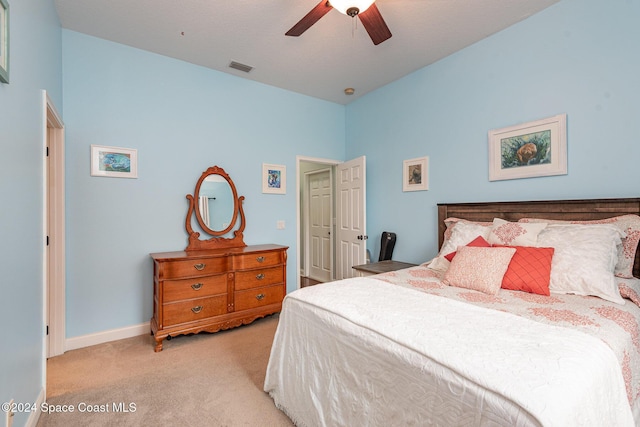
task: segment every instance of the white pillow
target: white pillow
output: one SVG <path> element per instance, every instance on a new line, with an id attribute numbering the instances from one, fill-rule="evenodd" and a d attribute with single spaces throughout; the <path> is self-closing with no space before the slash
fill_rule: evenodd
<path id="1" fill-rule="evenodd" d="M 431 269 L 441 271 L 445 271 L 449 268 L 450 262 L 443 257 L 452 252 L 456 251 L 459 246 L 465 246 L 470 242 L 479 236 L 482 236 L 486 241 L 491 230 L 491 226 L 477 224 L 477 223 L 458 221 L 452 230 L 450 238 L 444 242 L 442 247 L 437 257 L 432 260 L 428 267 Z"/>
<path id="2" fill-rule="evenodd" d="M 622 238 L 622 243 L 618 247 L 618 257 L 616 267 L 614 273 L 617 277 L 628 278 L 633 278 L 633 267 L 635 260 L 635 255 L 640 239 L 640 216 L 631 214 L 597 220 L 573 221 L 568 221 L 544 219 L 532 218 L 521 218 L 519 222 L 531 223 L 542 222 L 547 222 L 551 224 L 585 224 L 589 225 L 598 224 L 611 224 L 627 235 Z"/>
<path id="3" fill-rule="evenodd" d="M 498 218 L 494 218 L 493 223 L 489 237 L 488 242 L 492 245 L 525 246 L 535 246 L 540 232 L 546 227 L 547 223 L 529 223 L 511 222 Z"/>
<path id="4" fill-rule="evenodd" d="M 549 289 L 551 293 L 586 295 L 596 296 L 616 303 L 625 304 L 620 294 L 614 276 L 614 270 L 617 260 L 617 246 L 625 235 L 618 228 L 608 225 L 557 225 L 549 224 L 538 236 L 537 247 L 554 247 L 555 251 L 553 256 Z"/>

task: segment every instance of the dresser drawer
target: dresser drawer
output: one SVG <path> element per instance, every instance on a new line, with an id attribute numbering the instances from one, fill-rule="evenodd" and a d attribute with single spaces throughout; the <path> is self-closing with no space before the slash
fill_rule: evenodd
<path id="1" fill-rule="evenodd" d="M 187 322 L 194 321 L 226 313 L 227 311 L 227 294 L 212 297 L 189 300 L 180 302 L 168 303 L 163 305 L 163 311 L 164 327 Z"/>
<path id="2" fill-rule="evenodd" d="M 217 257 L 213 258 L 208 258 L 167 262 L 163 264 L 161 279 L 165 279 L 191 277 L 206 276 L 217 273 L 226 272 L 228 259 L 225 257 Z"/>
<path id="3" fill-rule="evenodd" d="M 264 306 L 281 302 L 284 297 L 284 285 L 274 285 L 276 286 L 271 286 L 235 292 L 235 310 L 238 311 Z"/>
<path id="4" fill-rule="evenodd" d="M 242 290 L 267 286 L 284 282 L 284 266 L 277 266 L 275 267 L 236 272 L 235 279 L 235 290 Z"/>
<path id="5" fill-rule="evenodd" d="M 165 280 L 163 285 L 164 289 L 164 303 L 188 299 L 198 298 L 227 293 L 227 273 L 212 276 L 177 280 Z"/>
<path id="6" fill-rule="evenodd" d="M 234 257 L 234 269 L 237 270 L 248 269 L 271 266 L 281 264 L 284 262 L 283 256 L 283 252 L 279 251 L 272 252 L 265 252 L 253 254 L 239 255 Z"/>

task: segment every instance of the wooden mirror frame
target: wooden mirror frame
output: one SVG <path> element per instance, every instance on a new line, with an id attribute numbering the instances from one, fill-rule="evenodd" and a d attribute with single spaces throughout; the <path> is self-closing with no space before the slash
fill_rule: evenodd
<path id="1" fill-rule="evenodd" d="M 185 227 L 188 234 L 188 242 L 187 251 L 240 247 L 246 246 L 243 240 L 243 233 L 245 226 L 245 218 L 242 205 L 245 196 L 238 197 L 235 184 L 226 172 L 221 168 L 217 166 L 213 166 L 204 171 L 197 182 L 193 195 L 189 194 L 186 197 L 189 202 L 189 206 L 185 223 Z M 204 180 L 211 175 L 218 175 L 223 177 L 227 182 L 231 189 L 234 202 L 234 211 L 228 227 L 223 230 L 218 231 L 210 229 L 201 217 L 198 206 L 197 199 L 200 192 L 200 188 Z M 213 237 L 206 240 L 201 240 L 199 232 L 193 230 L 192 223 L 192 216 L 194 212 L 199 225 L 205 232 Z M 230 232 L 236 225 L 239 219 L 238 229 L 233 231 L 233 237 L 226 238 L 222 236 Z"/>

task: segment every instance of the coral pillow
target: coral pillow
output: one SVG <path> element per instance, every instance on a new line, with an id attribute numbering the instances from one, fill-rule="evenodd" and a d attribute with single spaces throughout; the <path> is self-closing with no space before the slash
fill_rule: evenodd
<path id="1" fill-rule="evenodd" d="M 481 236 L 478 236 L 473 240 L 466 245 L 466 246 L 477 247 L 488 247 L 492 246 Z M 457 252 L 458 251 L 454 251 L 444 256 L 450 263 L 455 256 Z"/>
<path id="2" fill-rule="evenodd" d="M 446 285 L 475 290 L 486 293 L 494 296 L 500 289 L 503 277 L 516 250 L 512 248 L 503 247 L 499 248 L 489 247 L 476 247 L 464 246 L 458 248 L 457 254 L 453 259 L 449 268 L 444 276 L 443 281 Z"/>
<path id="3" fill-rule="evenodd" d="M 552 260 L 554 252 L 554 248 L 531 247 L 523 246 L 516 246 L 516 251 L 503 278 L 501 287 L 505 289 L 521 291 L 549 296 L 550 294 L 549 288 L 551 271 Z"/>

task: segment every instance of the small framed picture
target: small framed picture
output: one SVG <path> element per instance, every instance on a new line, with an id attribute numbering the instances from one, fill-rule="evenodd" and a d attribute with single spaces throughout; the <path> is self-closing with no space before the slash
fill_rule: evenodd
<path id="1" fill-rule="evenodd" d="M 286 194 L 286 167 L 282 165 L 267 164 L 263 163 L 262 168 L 262 192 L 272 194 Z"/>
<path id="2" fill-rule="evenodd" d="M 9 83 L 9 5 L 7 0 L 0 0 L 0 82 Z"/>
<path id="3" fill-rule="evenodd" d="M 91 145 L 91 176 L 113 177 L 124 178 L 137 178 L 137 150 L 133 149 L 117 147 L 112 147 L 97 145 Z"/>
<path id="4" fill-rule="evenodd" d="M 489 180 L 493 181 L 567 174 L 567 151 L 566 114 L 561 114 L 552 117 L 499 129 L 490 130 L 488 134 L 489 146 Z"/>
<path id="5" fill-rule="evenodd" d="M 422 157 L 406 160 L 403 163 L 403 192 L 412 191 L 419 191 L 428 190 L 428 157 Z"/>

